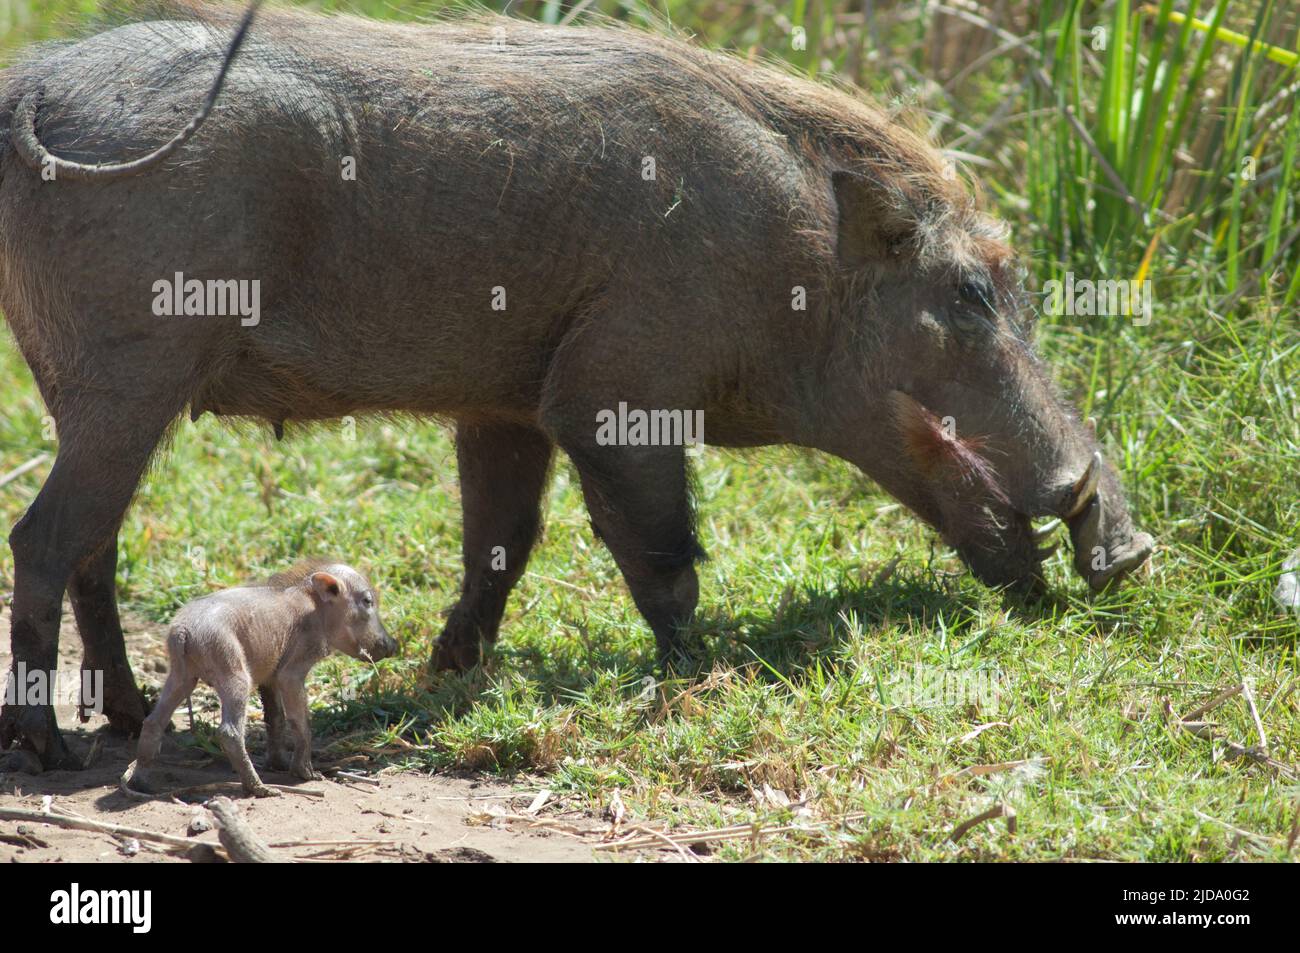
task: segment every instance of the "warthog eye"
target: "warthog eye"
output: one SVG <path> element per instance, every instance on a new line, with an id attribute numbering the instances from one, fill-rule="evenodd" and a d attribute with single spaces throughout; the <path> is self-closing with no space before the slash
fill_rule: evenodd
<path id="1" fill-rule="evenodd" d="M 994 296 L 992 290 L 987 284 L 977 281 L 963 281 L 958 288 L 958 293 L 963 302 L 969 305 L 980 307 L 991 313 L 995 310 L 992 302 Z"/>

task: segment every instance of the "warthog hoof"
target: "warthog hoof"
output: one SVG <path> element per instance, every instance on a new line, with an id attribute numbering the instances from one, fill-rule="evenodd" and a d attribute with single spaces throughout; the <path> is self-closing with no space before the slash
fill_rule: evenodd
<path id="1" fill-rule="evenodd" d="M 0 713 L 0 750 L 11 748 L 21 748 L 34 753 L 44 770 L 80 770 L 83 766 L 80 760 L 75 757 L 67 746 L 57 724 L 52 707 L 47 706 L 25 705 L 6 705 Z"/>
<path id="2" fill-rule="evenodd" d="M 430 673 L 443 672 L 465 672 L 479 664 L 481 660 L 481 646 L 477 639 L 472 640 L 444 636 L 435 641 L 429 664 Z"/>

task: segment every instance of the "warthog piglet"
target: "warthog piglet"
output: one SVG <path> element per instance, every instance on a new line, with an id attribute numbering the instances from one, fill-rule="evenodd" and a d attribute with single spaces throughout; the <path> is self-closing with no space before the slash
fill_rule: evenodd
<path id="1" fill-rule="evenodd" d="M 135 762 L 128 768 L 124 780 L 129 787 L 148 791 L 147 772 L 157 756 L 163 734 L 174 711 L 201 679 L 216 690 L 221 702 L 220 742 L 247 793 L 260 797 L 278 795 L 278 791 L 263 784 L 251 762 L 245 744 L 246 709 L 250 691 L 257 686 L 263 702 L 268 738 L 267 766 L 273 770 L 289 769 L 295 777 L 309 781 L 320 777 L 311 764 L 311 738 L 305 682 L 309 670 L 334 649 L 359 659 L 377 660 L 394 655 L 399 647 L 380 621 L 377 594 L 363 575 L 348 565 L 319 561 L 301 564 L 262 583 L 228 589 L 190 602 L 178 613 L 167 635 L 170 670 L 155 708 L 144 722 Z M 287 748 L 284 728 L 286 720 L 295 738 L 291 759 Z"/>

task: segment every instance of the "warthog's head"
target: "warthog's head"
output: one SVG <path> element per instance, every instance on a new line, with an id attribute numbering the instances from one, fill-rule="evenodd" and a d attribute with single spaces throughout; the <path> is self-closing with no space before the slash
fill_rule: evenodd
<path id="1" fill-rule="evenodd" d="M 377 594 L 363 575 L 347 565 L 337 564 L 324 567 L 310 575 L 309 584 L 331 648 L 358 659 L 375 661 L 395 655 L 399 645 L 389 634 L 380 619 Z"/>
<path id="2" fill-rule="evenodd" d="M 842 453 L 935 527 L 984 583 L 1032 590 L 1041 584 L 1040 565 L 1047 554 L 1030 520 L 1055 516 L 1069 527 L 1076 569 L 1096 591 L 1141 565 L 1152 551 L 1153 538 L 1134 529 L 1116 473 L 1103 457 L 1094 434 L 1057 396 L 1031 346 L 1032 315 L 1024 305 L 1016 261 L 999 224 L 977 211 L 965 188 L 939 168 L 910 169 L 894 175 L 835 172 L 832 183 L 838 218 L 836 249 L 841 277 L 837 321 L 844 374 L 836 374 L 833 418 L 853 433 L 840 435 Z"/>

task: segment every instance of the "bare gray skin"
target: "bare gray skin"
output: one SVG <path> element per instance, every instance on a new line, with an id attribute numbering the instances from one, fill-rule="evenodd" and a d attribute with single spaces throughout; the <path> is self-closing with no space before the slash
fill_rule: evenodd
<path id="1" fill-rule="evenodd" d="M 575 463 L 595 531 L 610 548 L 666 662 L 675 656 L 698 599 L 696 538 L 684 447 L 602 444 L 596 414 L 616 408 L 702 410 L 709 444 L 739 448 L 788 442 L 850 460 L 940 532 L 985 583 L 1034 590 L 1043 560 L 1030 520 L 1059 515 L 1068 525 L 1080 575 L 1100 589 L 1145 561 L 1153 540 L 1134 528 L 1117 476 L 1037 360 L 1013 251 L 936 150 L 871 104 L 788 75 L 627 28 L 553 28 L 495 17 L 410 26 L 265 8 L 229 71 L 219 105 L 183 147 L 139 174 L 46 181 L 44 154 L 90 166 L 134 161 L 169 143 L 204 101 L 229 53 L 238 11 L 130 25 L 74 43 L 39 48 L 0 81 L 0 182 L 0 305 L 59 429 L 59 457 L 37 500 L 11 533 L 15 564 L 12 641 L 16 666 L 53 668 L 63 590 L 72 592 L 88 667 L 105 670 L 105 709 L 115 729 L 136 730 L 145 712 L 125 657 L 112 583 L 118 525 L 158 444 L 185 410 L 283 423 L 392 411 L 454 420 L 464 511 L 464 584 L 431 660 L 437 668 L 468 668 L 492 640 L 541 527 L 541 501 L 557 446 Z M 174 275 L 261 281 L 262 323 L 242 328 L 237 318 L 161 318 L 151 313 L 152 282 Z M 71 763 L 50 708 L 11 706 L 0 713 L 0 744 L 32 747 L 46 764 Z M 40 89 L 39 109 L 16 107 Z"/>
<path id="2" fill-rule="evenodd" d="M 273 770 L 289 770 L 296 779 L 311 780 L 321 777 L 312 767 L 310 722 L 305 682 L 310 669 L 333 650 L 360 659 L 375 661 L 397 654 L 398 646 L 380 621 L 377 595 L 364 576 L 347 565 L 306 564 L 276 576 L 263 585 L 231 588 L 190 602 L 178 613 L 168 633 L 169 674 L 155 707 L 143 724 L 136 760 L 128 768 L 122 780 L 136 790 L 150 790 L 148 775 L 173 712 L 201 680 L 214 688 L 221 702 L 220 742 L 246 793 L 261 798 L 281 793 L 263 783 L 248 756 L 245 739 L 247 701 L 254 686 L 261 692 L 268 737 L 267 767 Z"/>

